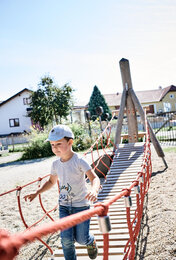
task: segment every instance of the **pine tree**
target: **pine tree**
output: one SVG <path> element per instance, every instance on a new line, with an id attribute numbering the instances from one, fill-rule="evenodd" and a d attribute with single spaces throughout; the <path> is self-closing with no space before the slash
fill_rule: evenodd
<path id="1" fill-rule="evenodd" d="M 97 107 L 101 106 L 103 109 L 103 114 L 101 115 L 101 119 L 103 120 L 107 120 L 106 115 L 107 112 L 109 114 L 109 118 L 108 118 L 109 120 L 112 116 L 112 114 L 106 102 L 104 97 L 101 93 L 97 86 L 95 85 L 91 96 L 88 104 L 88 110 L 89 110 L 91 114 L 91 118 L 95 120 L 97 116 L 96 109 Z"/>

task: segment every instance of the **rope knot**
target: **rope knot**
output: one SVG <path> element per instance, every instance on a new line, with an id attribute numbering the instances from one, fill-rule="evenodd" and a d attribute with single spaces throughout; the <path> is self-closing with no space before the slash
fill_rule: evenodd
<path id="1" fill-rule="evenodd" d="M 99 206 L 103 207 L 103 213 L 102 211 L 101 215 L 98 216 L 102 217 L 100 216 L 107 216 L 108 210 L 109 210 L 109 206 L 104 204 L 100 202 L 99 202 L 94 205 L 95 209 L 97 207 L 101 207 Z"/>
<path id="2" fill-rule="evenodd" d="M 16 187 L 17 191 L 21 191 L 22 187 L 20 186 L 18 186 Z"/>
<path id="3" fill-rule="evenodd" d="M 16 257 L 18 253 L 19 252 L 15 244 L 11 238 L 10 234 L 5 230 L 0 230 L 0 249 L 1 259 L 3 260 L 7 260 L 14 259 L 15 255 Z"/>
<path id="4" fill-rule="evenodd" d="M 20 195 L 22 188 L 21 186 L 17 186 L 16 189 L 16 196 L 20 196 Z"/>
<path id="5" fill-rule="evenodd" d="M 136 184 L 134 185 L 137 186 L 139 185 L 139 180 L 135 180 L 131 182 Z"/>
<path id="6" fill-rule="evenodd" d="M 125 188 L 121 190 L 123 191 L 127 191 L 127 195 L 126 193 L 125 198 L 126 196 L 130 196 L 131 193 L 131 189 Z"/>
<path id="7" fill-rule="evenodd" d="M 142 177 L 143 173 L 142 171 L 141 171 L 137 173 L 139 177 Z"/>
<path id="8" fill-rule="evenodd" d="M 1 229 L 0 232 L 0 241 L 1 243 L 2 239 L 7 238 L 9 238 L 10 234 L 9 236 L 9 232 L 5 231 L 7 230 Z"/>

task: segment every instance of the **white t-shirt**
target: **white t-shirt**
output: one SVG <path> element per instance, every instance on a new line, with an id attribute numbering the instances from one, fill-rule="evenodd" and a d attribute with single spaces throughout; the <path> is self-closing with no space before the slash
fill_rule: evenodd
<path id="1" fill-rule="evenodd" d="M 61 162 L 60 158 L 53 162 L 51 169 L 51 174 L 53 175 L 57 175 L 59 180 L 60 193 L 59 196 L 59 204 L 65 206 L 67 206 L 80 207 L 89 205 L 89 201 L 84 197 L 87 195 L 87 190 L 85 178 L 85 174 L 88 170 L 92 169 L 91 168 L 87 162 L 77 154 L 75 152 L 71 159 L 65 162 Z"/>

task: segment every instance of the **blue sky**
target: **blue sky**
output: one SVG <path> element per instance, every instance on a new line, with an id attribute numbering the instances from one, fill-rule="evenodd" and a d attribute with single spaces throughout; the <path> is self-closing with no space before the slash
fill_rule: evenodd
<path id="1" fill-rule="evenodd" d="M 172 84 L 176 85 L 176 0 L 29 0 L 0 0 L 0 100 L 4 100 L 12 95 L 25 88 L 36 90 L 41 77 L 48 74 L 55 79 L 56 83 L 61 86 L 68 82 L 75 90 L 74 95 L 80 103 L 88 101 L 92 92 L 94 85 L 97 85 L 102 93 L 111 93 L 122 92 L 122 84 L 119 66 L 119 62 L 121 58 L 128 58 L 130 65 L 133 86 L 134 90 L 157 89 L 159 86 L 166 87 Z"/>

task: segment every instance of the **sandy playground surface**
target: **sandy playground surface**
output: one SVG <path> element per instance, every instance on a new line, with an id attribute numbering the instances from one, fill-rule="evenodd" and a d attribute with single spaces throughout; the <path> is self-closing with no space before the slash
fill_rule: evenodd
<path id="1" fill-rule="evenodd" d="M 176 162 L 175 164 L 176 157 L 174 153 L 167 153 L 165 157 L 168 165 L 168 169 L 165 169 L 162 159 L 158 157 L 152 148 L 152 154 L 153 170 L 149 192 L 146 198 L 144 210 L 145 214 L 143 219 L 139 242 L 137 245 L 137 253 L 136 260 L 142 259 L 151 260 L 172 260 L 176 259 L 176 205 L 175 201 L 176 181 Z M 1 180 L 0 185 L 0 193 L 7 191 L 21 185 L 21 186 L 49 173 L 52 161 L 55 159 L 54 157 L 23 162 L 7 162 L 10 158 L 2 157 L 0 160 L 0 176 Z M 19 216 L 16 196 L 16 192 L 0 197 L 0 227 L 8 230 L 9 232 L 14 233 L 25 230 L 24 226 Z M 31 203 L 25 203 L 22 198 L 26 194 L 37 188 L 37 183 L 22 190 L 21 197 L 22 208 L 25 220 L 29 226 L 35 222 L 44 215 L 37 199 Z M 50 253 L 43 244 L 37 241 L 22 248 L 16 260 L 23 260 L 48 259 Z M 57 203 L 57 187 L 55 187 L 42 195 L 42 200 L 46 210 L 52 209 Z M 49 243 L 53 250 L 58 249 L 59 232 L 55 234 L 44 238 L 43 240 Z M 50 215 L 56 220 L 58 217 L 58 212 L 57 210 Z M 46 219 L 47 223 L 50 220 Z"/>

